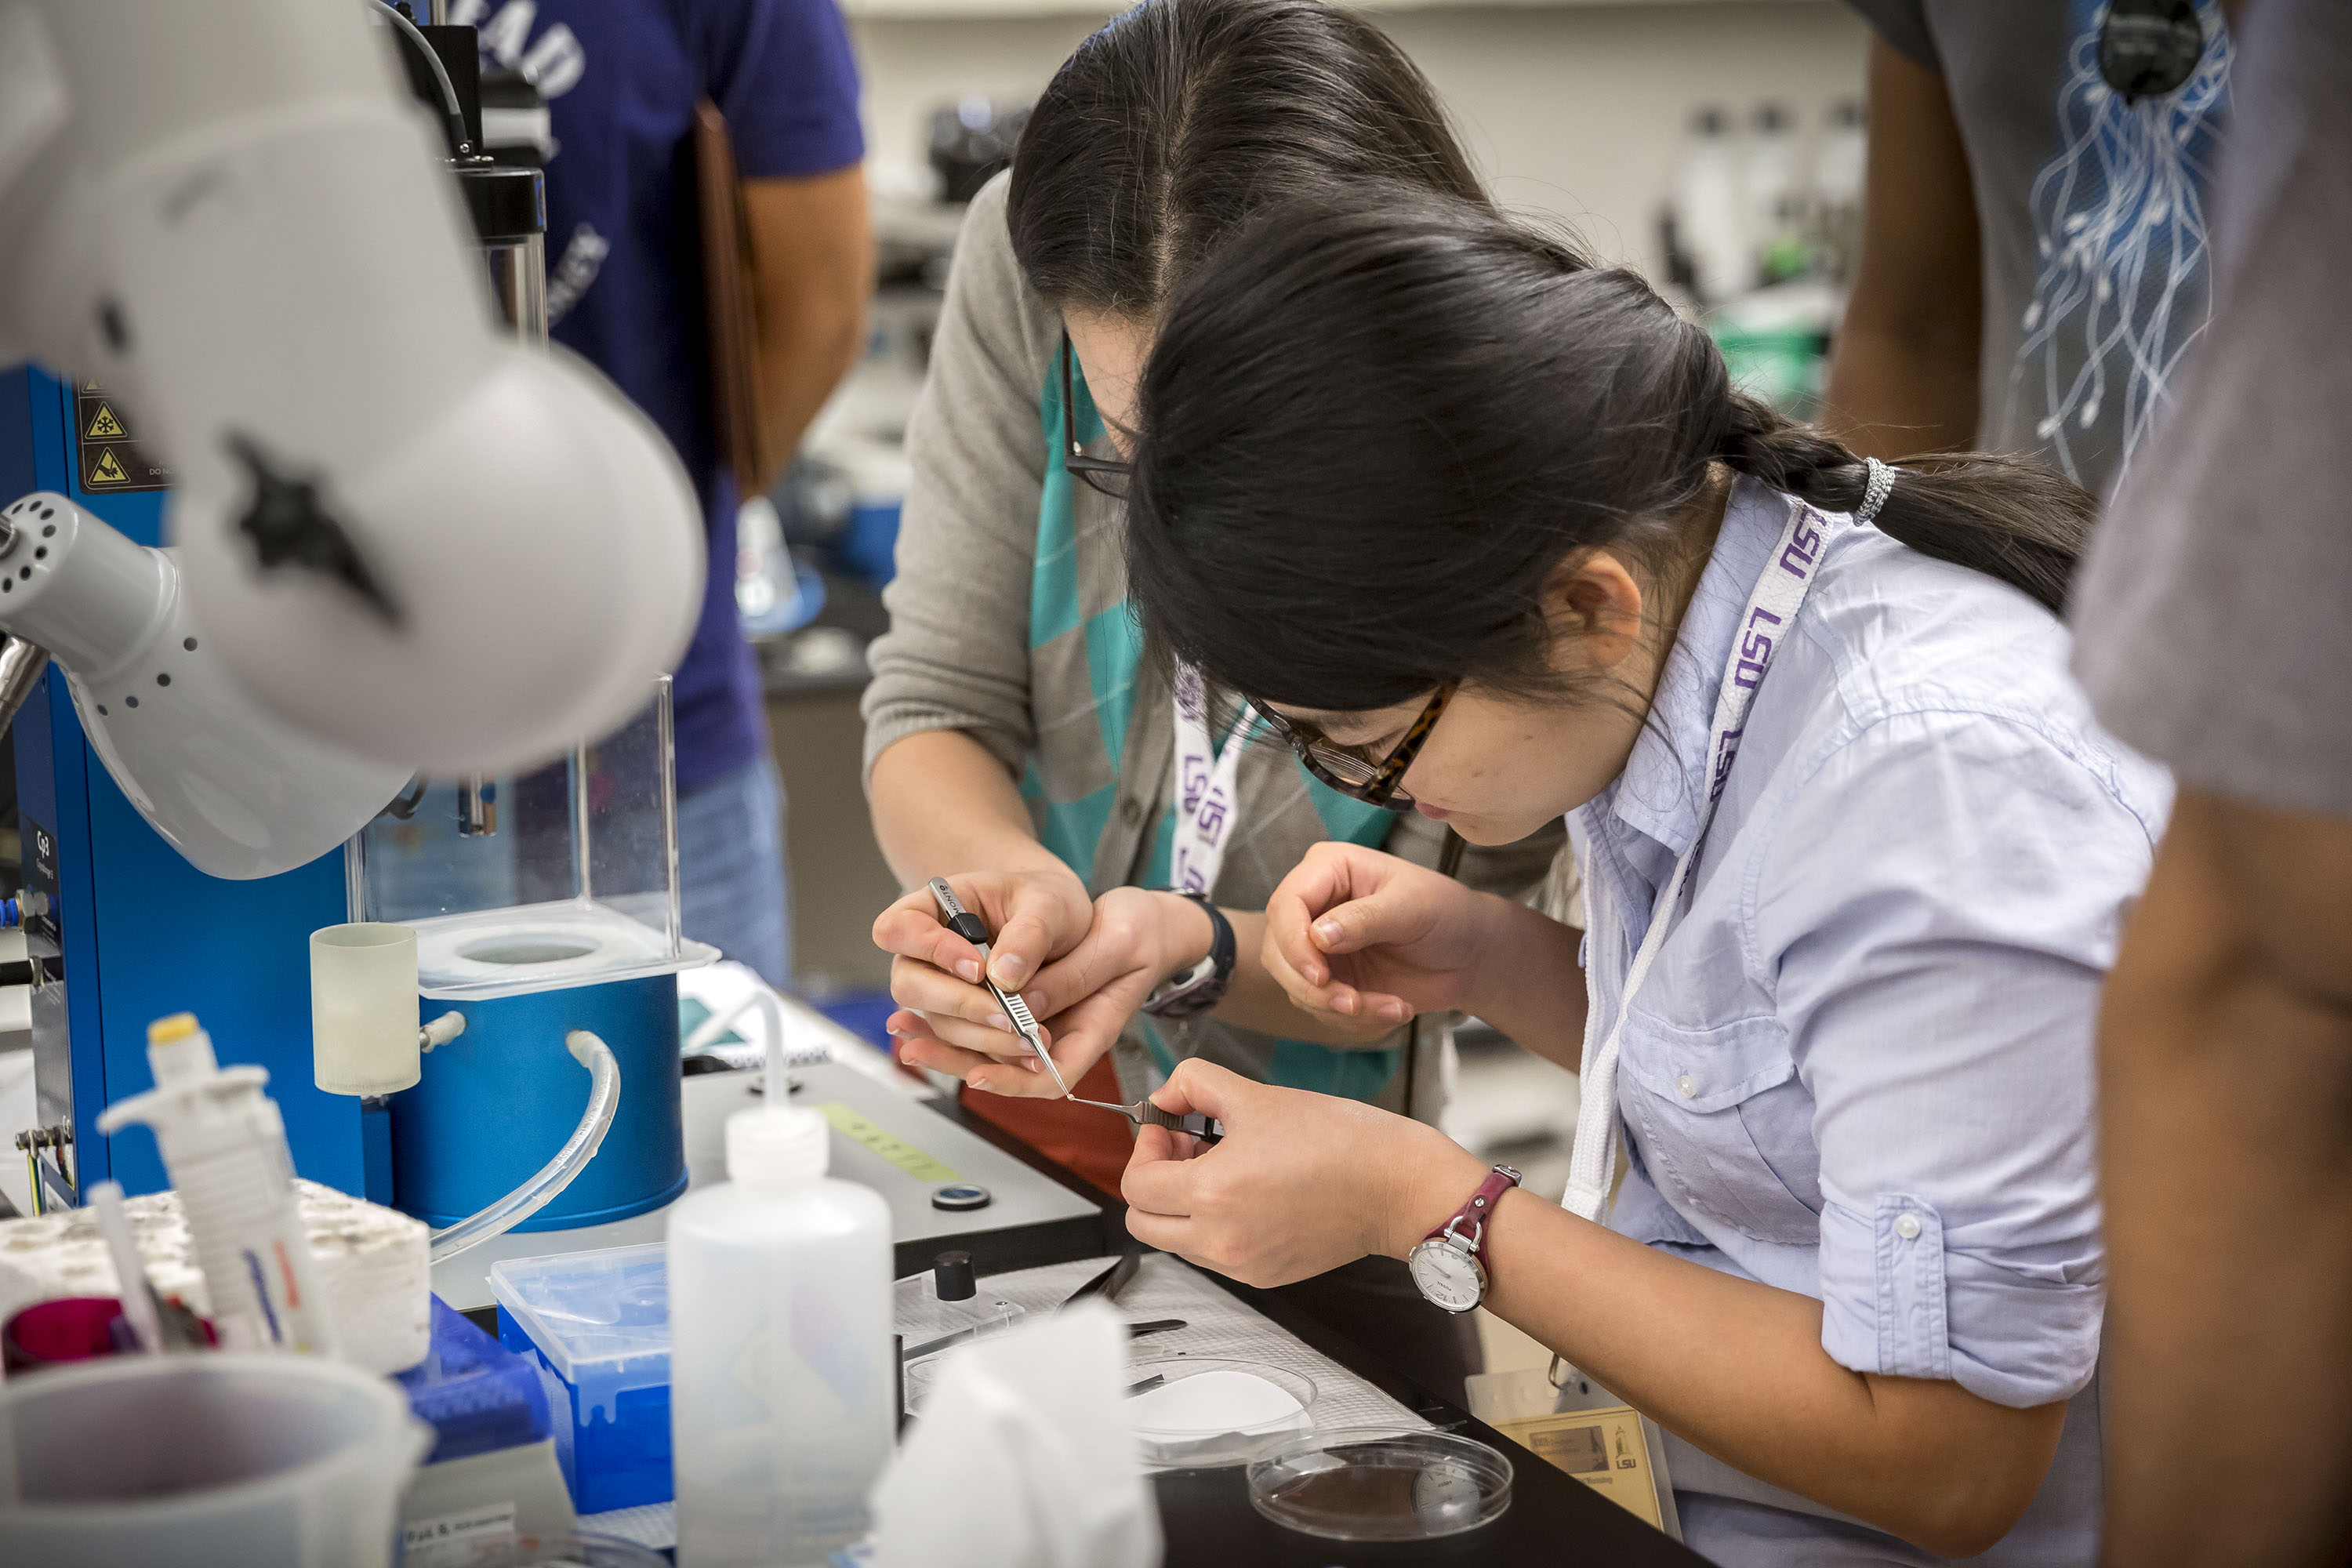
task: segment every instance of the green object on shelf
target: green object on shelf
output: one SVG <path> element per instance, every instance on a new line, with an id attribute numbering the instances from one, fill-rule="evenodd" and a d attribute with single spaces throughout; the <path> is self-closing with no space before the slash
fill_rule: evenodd
<path id="1" fill-rule="evenodd" d="M 1800 329 L 1746 331 L 1713 326 L 1709 330 L 1724 357 L 1734 385 L 1793 418 L 1810 418 L 1818 408 L 1825 363 L 1825 343 L 1819 332 Z"/>

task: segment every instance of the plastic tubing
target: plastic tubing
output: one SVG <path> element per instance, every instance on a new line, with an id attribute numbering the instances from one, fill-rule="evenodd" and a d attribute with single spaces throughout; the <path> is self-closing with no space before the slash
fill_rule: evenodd
<path id="1" fill-rule="evenodd" d="M 571 1054 L 593 1074 L 589 1101 L 580 1123 L 557 1154 L 531 1178 L 478 1213 L 431 1235 L 429 1261 L 436 1264 L 500 1235 L 530 1216 L 562 1192 L 595 1155 L 614 1120 L 620 1091 L 619 1068 L 610 1048 L 593 1032 L 573 1029 L 564 1038 Z"/>

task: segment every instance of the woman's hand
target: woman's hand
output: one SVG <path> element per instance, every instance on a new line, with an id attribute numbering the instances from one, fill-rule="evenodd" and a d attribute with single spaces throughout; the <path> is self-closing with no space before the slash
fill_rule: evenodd
<path id="1" fill-rule="evenodd" d="M 944 924 L 928 888 L 912 890 L 890 905 L 875 921 L 872 940 L 893 956 L 890 987 L 894 1001 L 927 1016 L 919 1035 L 894 1027 L 892 1033 L 910 1037 L 899 1059 L 963 1077 L 991 1060 L 1027 1061 L 1031 1054 L 984 986 L 979 951 Z M 971 873 L 948 878 L 959 899 L 995 936 L 988 955 L 990 973 L 1007 991 L 1018 991 L 1051 960 L 1075 949 L 1087 935 L 1094 912 L 1084 885 L 1073 872 L 1056 863 L 1045 868 Z M 894 1015 L 893 1025 L 911 1015 Z"/>
<path id="2" fill-rule="evenodd" d="M 1268 903 L 1263 962 L 1296 1006 L 1336 1026 L 1370 1021 L 1391 1028 L 1421 1013 L 1462 1007 L 1476 988 L 1478 961 L 1489 952 L 1489 906 L 1504 902 L 1391 855 L 1348 843 L 1326 842 L 1315 846 L 1277 888 Z"/>
<path id="3" fill-rule="evenodd" d="M 1254 1286 L 1269 1287 L 1307 1278 L 1370 1254 L 1400 1258 L 1476 1191 L 1486 1166 L 1432 1127 L 1350 1100 L 1258 1083 L 1193 1058 L 1181 1063 L 1152 1102 L 1176 1113 L 1205 1112 L 1223 1121 L 1224 1138 L 1212 1145 L 1154 1125 L 1142 1128 L 1122 1184 L 1129 1230 L 1138 1239 Z"/>
<path id="4" fill-rule="evenodd" d="M 1084 934 L 1019 990 L 1045 1032 L 1055 1064 L 1072 1084 L 1109 1049 L 1126 1025 L 1157 984 L 1207 955 L 1211 941 L 1210 919 L 1193 902 L 1175 895 L 1119 887 L 1095 902 Z M 949 990 L 933 964 L 929 973 L 909 968 L 904 991 L 894 966 L 893 995 L 911 1011 L 893 1015 L 888 1027 L 902 1039 L 901 1058 L 962 1077 L 971 1087 L 998 1094 L 1052 1098 L 1060 1092 L 1016 1035 L 1010 1033 L 992 996 L 974 984 Z"/>

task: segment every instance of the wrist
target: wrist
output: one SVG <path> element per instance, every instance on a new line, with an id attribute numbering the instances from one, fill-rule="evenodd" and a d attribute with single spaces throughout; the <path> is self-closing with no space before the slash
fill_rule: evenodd
<path id="1" fill-rule="evenodd" d="M 1408 1157 L 1387 1162 L 1391 1187 L 1390 1200 L 1381 1206 L 1385 1221 L 1378 1249 L 1381 1255 L 1401 1259 L 1458 1210 L 1475 1194 L 1492 1166 L 1433 1129 L 1413 1123 L 1423 1145 L 1409 1152 Z"/>
<path id="2" fill-rule="evenodd" d="M 1173 892 L 1154 890 L 1147 895 L 1154 901 L 1160 936 L 1155 984 L 1198 965 L 1211 954 L 1214 940 L 1214 923 L 1205 908 L 1193 899 Z"/>

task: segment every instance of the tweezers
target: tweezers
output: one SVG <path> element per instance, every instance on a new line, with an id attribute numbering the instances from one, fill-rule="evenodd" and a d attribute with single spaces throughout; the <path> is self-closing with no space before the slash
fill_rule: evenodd
<path id="1" fill-rule="evenodd" d="M 1179 1114 L 1165 1110 L 1145 1100 L 1129 1104 L 1097 1101 L 1076 1096 L 1048 1053 L 1031 1009 L 1018 994 L 1005 991 L 986 973 L 991 937 L 981 919 L 965 909 L 945 879 L 931 878 L 927 884 L 946 925 L 979 951 L 983 984 L 1061 1091 L 1062 1098 L 1080 1105 L 1118 1112 L 1138 1126 L 1155 1125 L 1189 1134 L 1204 1142 L 1216 1142 L 1225 1134 L 1220 1120 L 1201 1113 Z"/>

